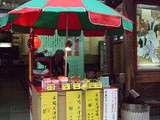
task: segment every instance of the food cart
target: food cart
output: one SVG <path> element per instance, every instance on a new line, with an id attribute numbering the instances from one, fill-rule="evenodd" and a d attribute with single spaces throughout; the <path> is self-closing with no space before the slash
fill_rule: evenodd
<path id="1" fill-rule="evenodd" d="M 1 18 L 1 28 L 6 30 L 11 29 L 18 32 L 29 33 L 30 37 L 28 41 L 29 53 L 29 86 L 30 94 L 32 99 L 31 110 L 31 118 L 34 120 L 103 120 L 117 120 L 118 92 L 117 88 L 113 88 L 108 86 L 104 86 L 101 81 L 84 80 L 80 80 L 78 77 L 68 78 L 65 76 L 56 79 L 50 74 L 47 76 L 43 76 L 41 81 L 39 85 L 32 84 L 35 79 L 33 71 L 34 53 L 36 45 L 35 40 L 35 35 L 53 35 L 66 36 L 65 42 L 67 42 L 70 36 L 79 37 L 80 35 L 89 36 L 102 36 L 106 34 L 120 36 L 125 31 L 123 30 L 132 31 L 133 25 L 131 21 L 113 9 L 97 0 L 79 0 L 74 1 L 70 0 L 66 2 L 63 0 L 54 1 L 52 0 L 41 0 L 41 3 L 37 0 L 32 0 L 9 12 L 8 15 Z M 66 67 L 65 70 L 66 73 Z"/>

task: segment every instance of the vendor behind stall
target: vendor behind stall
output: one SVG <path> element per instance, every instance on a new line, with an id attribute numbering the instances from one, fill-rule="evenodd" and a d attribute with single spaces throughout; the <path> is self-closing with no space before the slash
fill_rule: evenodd
<path id="1" fill-rule="evenodd" d="M 57 77 L 60 76 L 65 76 L 65 59 L 64 58 L 65 54 L 63 50 L 62 49 L 58 49 L 55 53 L 53 57 L 52 58 L 52 65 L 51 63 L 52 72 L 53 76 Z M 67 65 L 67 77 L 68 75 L 68 63 Z"/>
<path id="2" fill-rule="evenodd" d="M 33 68 L 33 73 L 39 75 L 37 74 L 41 75 L 48 74 L 49 70 L 49 57 L 44 55 L 49 51 L 45 50 L 41 52 L 34 52 Z M 41 64 L 43 67 L 41 68 L 37 67 Z"/>
<path id="3" fill-rule="evenodd" d="M 39 53 L 35 53 L 35 63 L 33 73 L 39 75 L 37 74 L 41 75 L 45 75 L 48 74 L 49 71 L 52 75 L 52 76 L 56 77 L 61 76 L 65 76 L 65 60 L 64 58 L 65 54 L 63 50 L 62 49 L 58 49 L 55 53 L 54 55 L 49 57 L 45 56 L 45 53 L 47 53 L 47 51 L 44 51 Z M 37 62 L 38 62 L 45 66 L 45 69 L 41 71 L 37 70 Z M 68 63 L 67 66 L 67 77 L 68 75 L 68 71 L 69 71 L 68 67 Z M 50 60 L 48 59 L 51 59 L 51 65 L 49 62 Z"/>

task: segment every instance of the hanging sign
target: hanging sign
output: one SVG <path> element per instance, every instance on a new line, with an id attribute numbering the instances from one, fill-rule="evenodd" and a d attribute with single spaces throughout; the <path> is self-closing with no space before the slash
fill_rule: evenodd
<path id="1" fill-rule="evenodd" d="M 57 92 L 43 92 L 41 95 L 41 119 L 44 120 L 58 120 L 57 115 L 58 115 L 57 112 L 57 97 L 58 99 L 57 94 Z"/>
<path id="2" fill-rule="evenodd" d="M 87 91 L 86 92 L 86 97 L 85 95 L 86 99 L 86 120 L 101 120 L 100 109 L 100 90 L 89 90 Z"/>
<path id="3" fill-rule="evenodd" d="M 67 91 L 66 94 L 66 120 L 82 120 L 82 92 L 80 91 Z"/>
<path id="4" fill-rule="evenodd" d="M 104 102 L 103 106 L 104 104 L 103 115 L 103 120 L 118 120 L 117 116 L 118 118 L 118 89 L 116 88 L 111 88 L 109 89 L 104 89 Z"/>

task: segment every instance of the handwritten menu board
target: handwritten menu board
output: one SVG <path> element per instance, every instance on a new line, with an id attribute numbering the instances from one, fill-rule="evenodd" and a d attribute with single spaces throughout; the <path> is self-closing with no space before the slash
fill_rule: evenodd
<path id="1" fill-rule="evenodd" d="M 42 119 L 40 120 L 58 120 L 57 115 L 58 115 L 57 112 L 57 92 L 43 92 L 41 95 L 41 117 Z"/>
<path id="2" fill-rule="evenodd" d="M 114 88 L 110 89 L 104 89 L 104 107 L 103 114 L 104 112 L 103 116 L 103 120 L 117 120 L 118 118 L 117 119 L 118 115 L 118 90 L 117 88 L 113 89 Z"/>
<path id="3" fill-rule="evenodd" d="M 82 92 L 80 91 L 67 91 L 66 94 L 66 120 L 82 120 Z"/>
<path id="4" fill-rule="evenodd" d="M 85 95 L 86 99 L 86 120 L 100 120 L 101 119 L 100 116 L 101 118 L 100 111 L 100 90 L 90 90 L 86 91 L 86 97 Z"/>

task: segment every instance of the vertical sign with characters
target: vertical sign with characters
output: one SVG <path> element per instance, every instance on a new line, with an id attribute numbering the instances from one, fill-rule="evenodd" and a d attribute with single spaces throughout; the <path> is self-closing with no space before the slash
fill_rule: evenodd
<path id="1" fill-rule="evenodd" d="M 87 91 L 86 92 L 86 97 L 85 95 L 86 99 L 86 120 L 101 120 L 100 109 L 100 90 L 89 90 Z"/>
<path id="2" fill-rule="evenodd" d="M 43 92 L 41 95 L 41 120 L 58 120 L 57 115 L 58 115 L 57 112 L 57 97 L 58 99 L 57 94 L 58 96 L 57 92 Z"/>
<path id="3" fill-rule="evenodd" d="M 82 92 L 80 91 L 67 91 L 66 94 L 66 120 L 82 120 Z"/>

